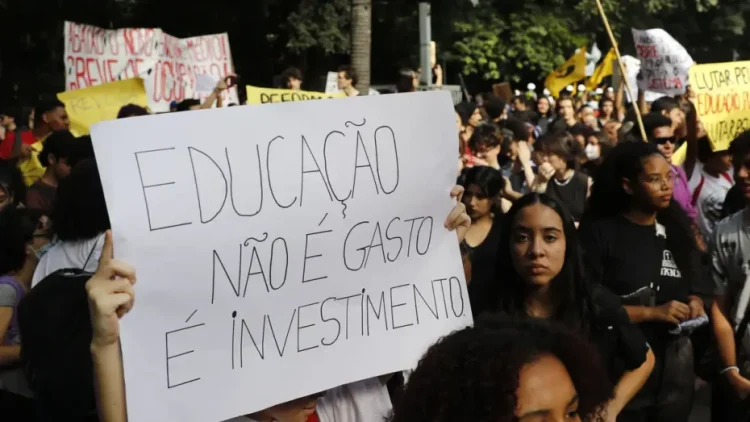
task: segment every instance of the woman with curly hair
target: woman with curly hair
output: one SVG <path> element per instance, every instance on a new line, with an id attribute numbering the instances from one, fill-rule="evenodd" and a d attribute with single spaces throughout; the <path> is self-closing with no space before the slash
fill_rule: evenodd
<path id="1" fill-rule="evenodd" d="M 656 356 L 655 368 L 647 383 L 619 417 L 617 421 L 684 422 L 690 413 L 694 387 L 693 350 L 689 330 L 680 330 L 678 324 L 690 320 L 707 322 L 702 297 L 711 294 L 711 287 L 702 285 L 699 268 L 700 258 L 688 217 L 673 198 L 674 170 L 655 145 L 639 142 L 620 144 L 610 152 L 599 171 L 581 227 L 581 237 L 592 282 L 600 284 L 620 297 L 631 320 L 638 325 Z"/>
<path id="2" fill-rule="evenodd" d="M 518 200 L 503 221 L 495 271 L 472 281 L 470 297 L 473 312 L 477 315 L 486 312 L 501 312 L 515 317 L 544 319 L 562 323 L 595 343 L 608 370 L 609 379 L 616 384 L 615 397 L 608 405 L 607 412 L 612 421 L 643 385 L 651 372 L 654 358 L 638 328 L 630 322 L 618 298 L 604 288 L 591 288 L 584 275 L 582 258 L 573 218 L 561 203 L 548 195 L 531 193 Z"/>
<path id="3" fill-rule="evenodd" d="M 429 349 L 410 378 L 403 394 L 395 405 L 391 422 L 446 422 L 465 421 L 488 422 L 531 422 L 535 421 L 606 422 L 606 405 L 613 395 L 613 386 L 609 381 L 596 349 L 581 337 L 561 327 L 536 320 L 519 321 L 498 317 L 493 317 L 445 337 Z"/>

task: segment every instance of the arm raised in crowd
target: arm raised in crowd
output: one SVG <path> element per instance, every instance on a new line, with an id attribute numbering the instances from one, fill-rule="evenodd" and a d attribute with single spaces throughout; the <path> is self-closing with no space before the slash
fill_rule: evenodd
<path id="1" fill-rule="evenodd" d="M 236 79 L 236 75 L 230 74 L 219 80 L 216 86 L 212 92 L 201 105 L 199 109 L 209 109 L 213 107 L 214 103 L 216 103 L 218 108 L 222 108 L 222 98 L 221 93 L 231 87 L 232 81 Z"/>
<path id="2" fill-rule="evenodd" d="M 102 422 L 127 422 L 124 376 L 122 364 L 122 357 L 119 338 L 119 319 L 132 309 L 135 299 L 133 285 L 135 281 L 135 270 L 124 262 L 113 259 L 113 250 L 112 233 L 107 231 L 98 270 L 86 284 L 89 300 L 93 331 L 91 347 L 94 369 L 97 406 L 99 418 Z"/>

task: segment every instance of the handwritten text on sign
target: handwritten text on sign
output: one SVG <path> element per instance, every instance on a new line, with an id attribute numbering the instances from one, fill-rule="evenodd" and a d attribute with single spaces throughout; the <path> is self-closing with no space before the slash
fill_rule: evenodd
<path id="1" fill-rule="evenodd" d="M 638 56 L 641 62 L 641 74 L 638 80 L 638 88 L 643 91 L 652 91 L 670 95 L 680 95 L 685 93 L 689 68 L 693 65 L 693 60 L 684 47 L 665 31 L 661 29 L 640 30 L 632 29 Z"/>
<path id="2" fill-rule="evenodd" d="M 169 104 L 173 101 L 180 101 L 190 98 L 204 99 L 209 93 L 196 93 L 196 79 L 198 74 L 210 74 L 217 80 L 233 71 L 232 58 L 227 34 L 219 34 L 180 39 L 171 36 L 156 28 L 131 28 L 111 30 L 65 21 L 64 37 L 65 50 L 66 90 L 79 89 L 115 81 L 139 77 L 144 79 L 151 109 L 157 112 L 169 111 Z M 225 94 L 225 101 L 238 103 L 237 91 L 235 87 Z"/>
<path id="3" fill-rule="evenodd" d="M 713 146 L 715 151 L 726 150 L 737 135 L 750 128 L 750 61 L 697 65 L 692 67 L 690 73 L 691 85 L 696 94 L 696 103 L 697 112 Z"/>
<path id="4" fill-rule="evenodd" d="M 442 226 L 453 204 L 448 195 L 454 180 L 454 134 L 452 101 L 448 93 L 434 92 L 328 101 L 309 101 L 143 117 L 94 125 L 92 134 L 115 237 L 116 255 L 138 268 L 138 305 L 123 321 L 123 344 L 129 421 L 218 421 L 351 382 L 413 367 L 425 350 L 439 337 L 472 322 L 455 233 L 448 233 Z"/>

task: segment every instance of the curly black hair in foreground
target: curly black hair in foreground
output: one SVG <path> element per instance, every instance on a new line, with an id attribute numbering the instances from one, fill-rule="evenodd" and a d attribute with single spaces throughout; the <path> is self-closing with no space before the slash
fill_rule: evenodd
<path id="1" fill-rule="evenodd" d="M 391 422 L 449 422 L 462 421 L 485 422 L 511 422 L 516 420 L 514 414 L 517 405 L 516 392 L 519 386 L 519 375 L 522 368 L 546 355 L 553 355 L 564 364 L 579 396 L 579 412 L 584 422 L 603 422 L 606 404 L 613 396 L 613 386 L 595 348 L 579 336 L 563 328 L 540 320 L 513 320 L 498 316 L 488 316 L 478 321 L 476 325 L 456 332 L 442 339 L 428 350 L 409 379 L 402 396 L 395 404 Z"/>

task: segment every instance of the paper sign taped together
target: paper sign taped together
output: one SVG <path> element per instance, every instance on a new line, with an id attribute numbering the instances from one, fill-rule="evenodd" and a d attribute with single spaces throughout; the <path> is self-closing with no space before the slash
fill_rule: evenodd
<path id="1" fill-rule="evenodd" d="M 174 37 L 157 28 L 128 28 L 111 30 L 65 21 L 64 31 L 66 90 L 74 90 L 116 81 L 139 77 L 144 80 L 150 108 L 155 112 L 169 112 L 171 102 L 192 99 L 204 100 L 210 93 L 196 91 L 197 75 L 209 74 L 217 80 L 233 72 L 233 66 L 228 34 L 216 34 L 180 39 Z M 239 103 L 236 87 L 222 93 L 224 103 Z"/>
<path id="2" fill-rule="evenodd" d="M 722 151 L 728 149 L 731 142 L 741 133 L 750 128 L 750 61 L 695 65 L 690 70 L 691 87 L 696 96 L 695 104 L 698 115 L 712 143 L 714 151 Z"/>
<path id="3" fill-rule="evenodd" d="M 455 113 L 448 92 L 427 92 L 326 101 L 307 101 L 176 113 L 105 122 L 92 127 L 92 136 L 113 231 L 117 257 L 134 265 L 138 273 L 136 306 L 122 321 L 122 342 L 129 422 L 214 422 L 258 411 L 274 405 L 345 384 L 414 367 L 427 348 L 439 338 L 473 322 L 456 235 L 442 226 L 454 203 L 449 194 L 455 180 Z"/>
<path id="4" fill-rule="evenodd" d="M 148 107 L 148 100 L 143 81 L 140 77 L 121 81 L 117 81 L 95 86 L 57 94 L 58 99 L 66 105 L 66 110 L 71 122 L 71 131 L 78 136 L 88 134 L 91 125 L 104 121 L 116 119 L 121 107 L 130 104 Z"/>
<path id="5" fill-rule="evenodd" d="M 289 102 L 324 99 L 340 98 L 344 98 L 347 96 L 342 92 L 330 94 L 320 92 L 304 91 L 297 91 L 286 89 L 278 89 L 257 87 L 246 85 L 247 101 L 247 105 L 256 104 L 263 104 Z"/>
<path id="6" fill-rule="evenodd" d="M 641 74 L 638 80 L 638 88 L 643 91 L 652 91 L 672 96 L 685 94 L 689 69 L 694 64 L 693 60 L 685 48 L 668 33 L 662 29 L 632 30 L 638 57 L 641 62 Z"/>

